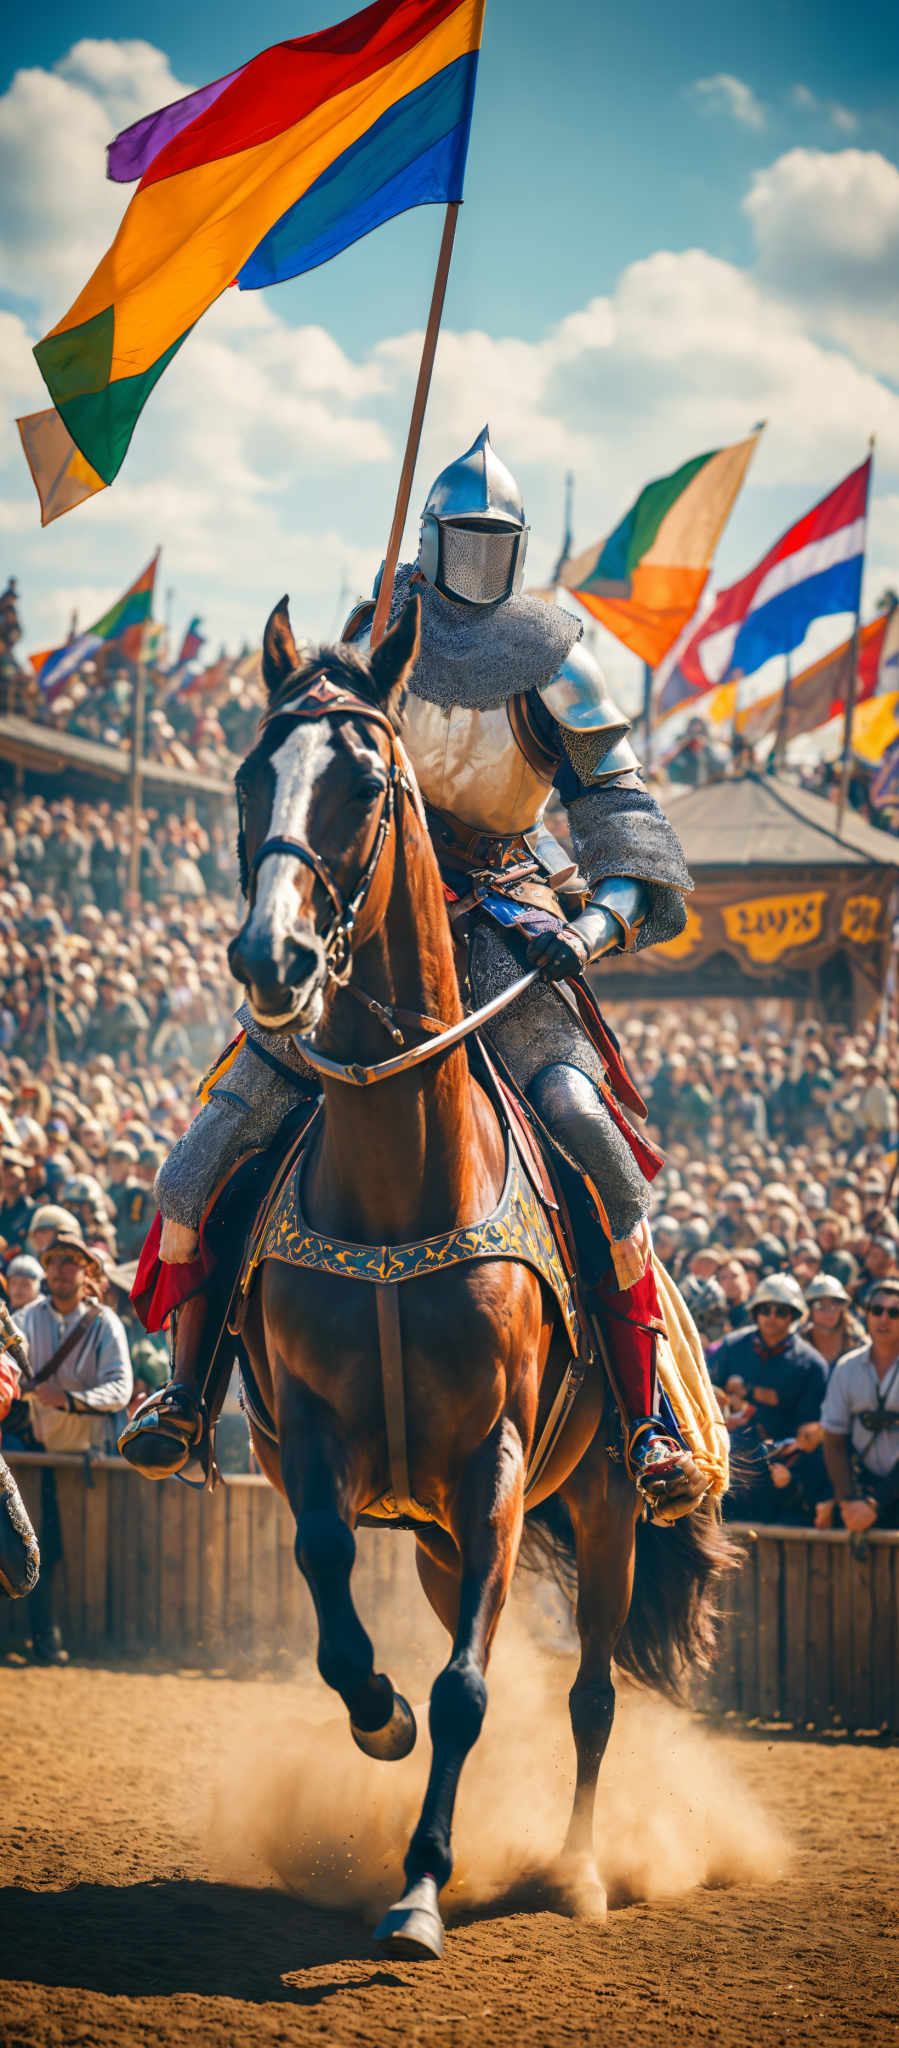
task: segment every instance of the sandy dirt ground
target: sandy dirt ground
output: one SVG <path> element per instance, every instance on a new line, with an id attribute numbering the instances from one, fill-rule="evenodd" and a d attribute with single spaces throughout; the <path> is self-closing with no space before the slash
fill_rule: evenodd
<path id="1" fill-rule="evenodd" d="M 402 1963 L 376 1954 L 369 1933 L 375 1914 L 397 1893 L 400 1859 L 422 1787 L 428 1740 L 401 1766 L 374 1765 L 354 1751 L 346 1727 L 308 1670 L 277 1680 L 83 1667 L 47 1671 L 21 1665 L 0 1668 L 3 1867 L 0 1883 L 0 2041 L 4 2047 L 195 2048 L 195 2044 L 334 2044 L 334 2048 L 494 2048 L 506 2043 L 738 2048 L 840 2048 L 897 2041 L 896 1749 L 785 1738 L 772 1731 L 713 1728 L 633 1695 L 621 1699 L 597 1813 L 597 1853 L 612 1905 L 606 1927 L 548 1911 L 539 1878 L 562 1838 L 572 1775 L 565 1698 L 573 1669 L 567 1656 L 540 1653 L 512 1626 L 493 1666 L 487 1725 L 464 1778 L 443 1964 Z"/>

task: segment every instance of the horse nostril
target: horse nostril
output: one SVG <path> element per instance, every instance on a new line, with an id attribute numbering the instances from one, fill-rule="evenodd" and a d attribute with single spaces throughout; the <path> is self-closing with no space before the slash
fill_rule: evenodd
<path id="1" fill-rule="evenodd" d="M 285 980 L 289 987 L 298 987 L 315 977 L 321 963 L 318 954 L 313 948 L 294 942 L 286 966 Z"/>
<path id="2" fill-rule="evenodd" d="M 238 934 L 230 943 L 227 949 L 227 956 L 229 967 L 234 978 L 247 986 L 252 978 L 251 968 L 242 949 L 242 934 Z"/>

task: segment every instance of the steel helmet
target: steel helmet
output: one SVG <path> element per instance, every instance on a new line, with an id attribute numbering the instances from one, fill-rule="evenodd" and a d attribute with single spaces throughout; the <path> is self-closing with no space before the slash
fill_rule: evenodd
<path id="1" fill-rule="evenodd" d="M 105 1198 L 101 1185 L 95 1176 L 85 1173 L 74 1177 L 63 1185 L 60 1191 L 63 1202 L 78 1205 L 89 1204 L 104 1206 Z"/>
<path id="2" fill-rule="evenodd" d="M 759 1281 L 747 1305 L 752 1311 L 767 1303 L 787 1306 L 793 1311 L 793 1320 L 799 1320 L 805 1312 L 806 1299 L 798 1282 L 792 1275 L 783 1273 L 772 1273 Z"/>
<path id="3" fill-rule="evenodd" d="M 514 478 L 492 448 L 487 425 L 466 452 L 447 466 L 432 484 L 422 511 L 418 566 L 425 578 L 447 597 L 474 607 L 499 603 L 521 588 L 528 534 L 520 490 Z"/>
<path id="4" fill-rule="evenodd" d="M 851 1297 L 838 1278 L 831 1274 L 819 1273 L 805 1287 L 805 1299 L 809 1303 L 819 1299 L 836 1300 L 851 1306 Z"/>
<path id="5" fill-rule="evenodd" d="M 708 1343 L 716 1341 L 725 1334 L 728 1328 L 728 1306 L 726 1297 L 720 1285 L 712 1276 L 704 1281 L 689 1275 L 681 1286 L 682 1299 L 687 1306 L 701 1337 Z"/>

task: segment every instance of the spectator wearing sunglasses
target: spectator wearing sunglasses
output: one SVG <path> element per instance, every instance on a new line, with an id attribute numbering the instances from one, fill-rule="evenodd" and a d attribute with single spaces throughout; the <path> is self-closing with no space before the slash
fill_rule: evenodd
<path id="1" fill-rule="evenodd" d="M 748 1328 L 733 1331 L 709 1351 L 708 1362 L 714 1385 L 721 1390 L 722 1404 L 731 1434 L 732 1474 L 727 1512 L 738 1518 L 771 1521 L 808 1519 L 825 1480 L 820 1458 L 812 1459 L 820 1438 L 818 1424 L 826 1383 L 826 1366 L 818 1351 L 796 1333 L 807 1309 L 802 1291 L 790 1274 L 773 1273 L 760 1280 L 747 1305 L 754 1321 Z M 766 1446 L 790 1444 L 792 1464 L 788 1465 Z"/>
<path id="2" fill-rule="evenodd" d="M 891 1528 L 899 1527 L 899 1277 L 889 1276 L 872 1287 L 865 1308 L 868 1342 L 846 1355 L 834 1370 L 822 1411 L 824 1456 L 835 1499 L 821 1502 L 816 1512 L 816 1527 L 830 1527 L 837 1518 L 852 1532 L 861 1533 L 875 1525 Z"/>

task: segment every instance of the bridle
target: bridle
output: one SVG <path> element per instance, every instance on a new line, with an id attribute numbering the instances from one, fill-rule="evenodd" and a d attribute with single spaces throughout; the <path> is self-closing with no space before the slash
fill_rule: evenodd
<path id="1" fill-rule="evenodd" d="M 320 1053 L 313 1043 L 296 1033 L 293 1040 L 310 1066 L 324 1076 L 363 1086 L 403 1073 L 454 1046 L 503 1009 L 539 977 L 534 969 L 473 1014 L 446 1029 L 433 1019 L 390 1009 L 350 987 L 356 927 L 372 888 L 390 833 L 397 826 L 401 797 L 409 796 L 426 836 L 428 827 L 420 792 L 403 744 L 386 714 L 350 690 L 329 681 L 323 669 L 288 681 L 280 698 L 260 722 L 260 730 L 285 717 L 295 724 L 337 717 L 350 717 L 388 734 L 390 756 L 372 848 L 351 895 L 345 896 L 326 862 L 304 840 L 276 834 L 263 841 L 250 862 L 248 879 L 252 885 L 263 859 L 275 854 L 288 854 L 310 869 L 329 897 L 334 913 L 322 939 L 328 980 L 359 1000 L 385 1027 L 398 1044 L 404 1041 L 395 1023 L 398 1016 L 436 1035 L 394 1057 L 370 1066 L 333 1060 Z M 269 1028 L 287 1025 L 294 1012 L 261 1016 L 258 1021 Z M 291 695 L 293 687 L 302 693 L 293 701 Z"/>
<path id="2" fill-rule="evenodd" d="M 329 682 L 322 671 L 302 684 L 303 696 L 295 703 L 278 703 L 261 722 L 261 729 L 287 716 L 294 724 L 319 721 L 327 717 L 352 716 L 387 732 L 392 746 L 372 848 L 351 896 L 345 896 L 325 860 L 305 842 L 291 836 L 271 836 L 255 852 L 248 872 L 253 880 L 263 860 L 273 854 L 288 854 L 309 868 L 330 898 L 334 914 L 325 933 L 321 935 L 329 978 L 342 987 L 351 973 L 353 938 L 358 919 L 370 893 L 389 833 L 396 822 L 398 793 L 403 787 L 416 796 L 407 772 L 408 765 L 397 753 L 397 737 L 387 716 L 366 701 Z"/>
<path id="3" fill-rule="evenodd" d="M 375 706 L 329 680 L 321 669 L 300 682 L 301 696 L 295 701 L 279 701 L 260 722 L 260 732 L 273 722 L 286 718 L 296 725 L 336 717 L 352 717 L 387 733 L 390 743 L 390 753 L 373 842 L 367 859 L 350 896 L 345 895 L 328 865 L 313 847 L 294 836 L 274 835 L 263 840 L 248 866 L 251 887 L 263 861 L 271 855 L 286 854 L 308 867 L 330 899 L 333 914 L 325 932 L 319 935 L 323 947 L 328 979 L 339 987 L 346 987 L 352 970 L 353 944 L 359 918 L 368 899 L 391 831 L 397 824 L 399 796 L 404 792 L 411 797 L 425 826 L 422 803 L 408 760 L 389 718 Z M 275 1024 L 288 1022 L 291 1012 L 265 1020 Z"/>

